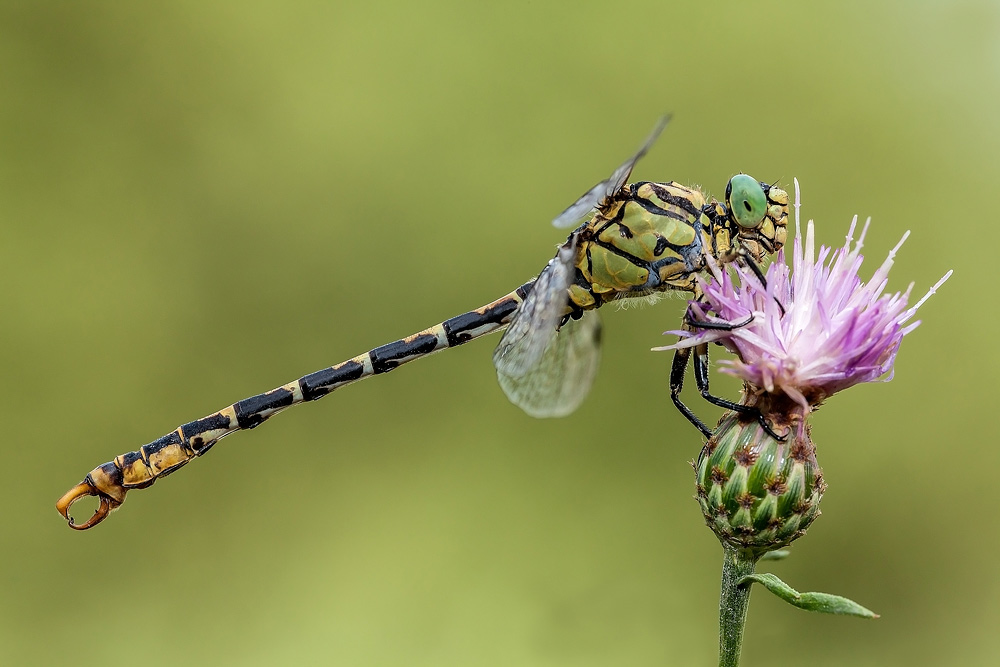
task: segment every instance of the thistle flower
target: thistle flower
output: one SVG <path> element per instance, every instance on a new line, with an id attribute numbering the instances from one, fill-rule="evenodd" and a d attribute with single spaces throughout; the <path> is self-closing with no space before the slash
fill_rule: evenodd
<path id="1" fill-rule="evenodd" d="M 757 556 L 785 545 L 800 536 L 818 514 L 818 504 L 826 487 L 806 420 L 810 412 L 832 394 L 859 383 L 892 378 L 893 366 L 902 339 L 920 324 L 912 319 L 920 306 L 951 274 L 950 270 L 915 306 L 907 307 L 912 285 L 903 293 L 886 293 L 889 269 L 908 232 L 866 283 L 858 275 L 864 259 L 861 254 L 868 221 L 855 242 L 856 216 L 842 248 L 835 250 L 822 245 L 816 253 L 814 223 L 809 220 L 803 240 L 799 220 L 800 196 L 796 180 L 796 224 L 791 271 L 785 263 L 783 250 L 768 268 L 764 287 L 748 267 L 735 266 L 736 277 L 713 265 L 713 279 L 704 283 L 704 301 L 691 303 L 689 315 L 695 321 L 751 322 L 728 330 L 708 329 L 669 332 L 682 337 L 678 343 L 658 349 L 677 349 L 717 341 L 736 355 L 721 362 L 721 371 L 744 380 L 743 413 L 729 413 L 722 420 L 696 463 L 698 499 L 707 522 L 725 546 Z M 783 439 L 776 439 L 753 418 L 758 412 Z"/>
<path id="2" fill-rule="evenodd" d="M 836 250 L 823 246 L 815 253 L 814 224 L 810 219 L 803 242 L 799 220 L 800 194 L 796 180 L 796 228 L 791 272 L 785 263 L 783 249 L 768 268 L 765 288 L 745 266 L 736 266 L 738 281 L 715 265 L 713 279 L 704 284 L 706 308 L 697 302 L 691 302 L 692 314 L 706 319 L 709 310 L 728 323 L 743 321 L 753 314 L 751 323 L 729 330 L 674 331 L 683 339 L 676 344 L 657 349 L 675 349 L 718 340 L 738 357 L 722 361 L 720 371 L 740 378 L 770 395 L 783 394 L 800 406 L 804 415 L 832 394 L 859 383 L 891 379 L 894 360 L 903 337 L 913 331 L 921 322 L 910 321 L 923 303 L 951 276 L 951 270 L 935 284 L 917 304 L 907 309 L 912 283 L 904 293 L 885 293 L 889 273 L 897 252 L 910 234 L 906 233 L 866 284 L 858 276 L 864 257 L 860 254 L 870 221 L 866 222 L 857 241 L 851 244 L 858 223 L 855 215 L 843 247 Z"/>

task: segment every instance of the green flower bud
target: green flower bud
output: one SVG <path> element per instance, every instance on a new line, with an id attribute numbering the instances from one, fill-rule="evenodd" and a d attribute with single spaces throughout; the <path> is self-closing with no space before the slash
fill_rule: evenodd
<path id="1" fill-rule="evenodd" d="M 789 429 L 785 441 L 776 440 L 756 421 L 747 422 L 745 417 L 731 412 L 723 418 L 695 464 L 697 475 L 697 498 L 708 525 L 726 547 L 747 551 L 758 557 L 769 551 L 786 545 L 803 534 L 819 513 L 819 503 L 826 488 L 809 433 L 809 426 L 801 422 Z"/>

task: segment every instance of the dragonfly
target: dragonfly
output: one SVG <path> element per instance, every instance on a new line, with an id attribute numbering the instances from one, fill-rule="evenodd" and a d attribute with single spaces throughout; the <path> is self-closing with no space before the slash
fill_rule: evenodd
<path id="1" fill-rule="evenodd" d="M 601 325 L 596 310 L 606 304 L 627 299 L 648 298 L 668 291 L 688 292 L 695 301 L 703 297 L 699 279 L 713 261 L 719 265 L 743 261 L 763 281 L 760 264 L 785 244 L 789 197 L 784 190 L 741 173 L 730 178 L 722 202 L 709 198 L 698 189 L 673 182 L 627 182 L 634 167 L 653 145 L 670 118 L 663 116 L 640 147 L 606 179 L 593 186 L 552 221 L 556 228 L 574 228 L 538 276 L 488 304 L 263 393 L 239 401 L 205 417 L 184 424 L 164 436 L 97 467 L 58 500 L 56 508 L 74 530 L 92 528 L 121 506 L 129 490 L 146 488 L 209 451 L 222 438 L 240 430 L 253 429 L 292 405 L 315 401 L 347 385 L 394 370 L 404 364 L 504 329 L 492 358 L 500 385 L 509 400 L 533 417 L 562 417 L 574 411 L 588 394 L 599 362 Z M 677 408 L 706 436 L 711 432 L 679 398 L 691 349 L 676 351 L 670 374 L 671 397 Z M 739 409 L 738 405 L 708 393 L 708 347 L 694 348 L 696 385 L 704 398 L 724 407 Z M 72 505 L 86 496 L 96 496 L 100 503 L 86 523 L 76 523 L 69 512 Z M 687 319 L 684 326 L 712 326 Z"/>

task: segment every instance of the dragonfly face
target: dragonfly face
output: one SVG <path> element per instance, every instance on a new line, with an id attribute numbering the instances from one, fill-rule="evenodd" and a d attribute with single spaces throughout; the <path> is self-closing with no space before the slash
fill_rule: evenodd
<path id="1" fill-rule="evenodd" d="M 725 206 L 717 203 L 714 218 L 715 230 L 714 234 L 717 239 L 727 238 L 736 240 L 732 248 L 720 249 L 720 254 L 725 255 L 727 251 L 736 251 L 740 245 L 755 262 L 760 262 L 783 247 L 786 239 L 786 226 L 788 214 L 788 194 L 778 187 L 759 182 L 744 173 L 731 178 L 726 189 Z"/>

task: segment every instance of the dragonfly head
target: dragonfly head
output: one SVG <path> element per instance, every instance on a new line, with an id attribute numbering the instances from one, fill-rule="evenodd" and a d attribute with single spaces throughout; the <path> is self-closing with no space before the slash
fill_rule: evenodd
<path id="1" fill-rule="evenodd" d="M 785 242 L 789 198 L 785 191 L 773 185 L 761 182 L 746 174 L 739 174 L 730 179 L 727 185 L 725 197 L 728 222 L 732 234 L 754 259 L 758 262 L 781 249 Z"/>

